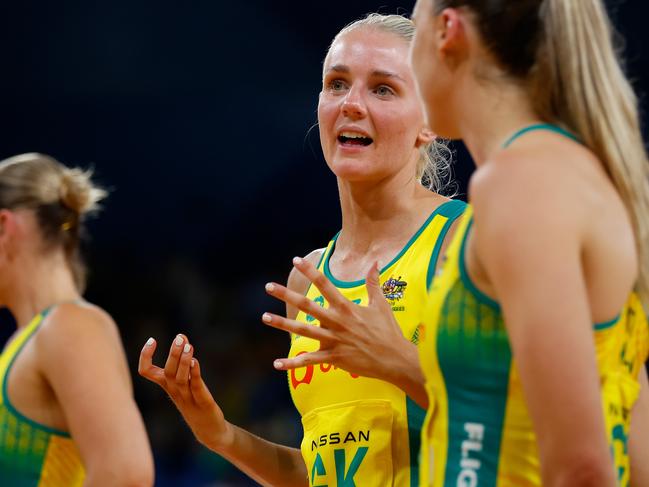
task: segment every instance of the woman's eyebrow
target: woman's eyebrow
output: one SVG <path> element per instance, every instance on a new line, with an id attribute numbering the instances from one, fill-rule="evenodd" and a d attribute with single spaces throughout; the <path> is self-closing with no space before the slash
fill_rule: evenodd
<path id="1" fill-rule="evenodd" d="M 371 72 L 369 76 L 373 77 L 394 78 L 406 83 L 405 79 L 396 73 L 391 71 L 383 70 L 378 69 Z M 325 73 L 335 72 L 340 73 L 350 73 L 350 68 L 346 65 L 339 64 L 331 66 Z"/>
<path id="2" fill-rule="evenodd" d="M 396 73 L 384 70 L 374 70 L 371 74 L 372 77 L 377 77 L 392 78 L 397 79 L 405 83 L 405 79 Z"/>

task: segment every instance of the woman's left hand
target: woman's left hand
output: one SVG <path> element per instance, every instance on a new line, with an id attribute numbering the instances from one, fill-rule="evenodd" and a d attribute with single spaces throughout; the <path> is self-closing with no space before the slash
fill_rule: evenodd
<path id="1" fill-rule="evenodd" d="M 395 384 L 408 392 L 411 387 L 407 382 L 416 382 L 417 393 L 423 392 L 423 379 L 418 360 L 416 346 L 405 338 L 379 285 L 379 272 L 376 264 L 367 272 L 366 283 L 369 302 L 367 306 L 358 305 L 346 299 L 332 283 L 312 264 L 302 258 L 294 258 L 293 264 L 320 292 L 328 304 L 326 309 L 304 296 L 275 283 L 266 284 L 266 290 L 270 295 L 287 303 L 316 318 L 321 326 L 310 325 L 270 313 L 264 313 L 261 320 L 267 325 L 319 341 L 321 347 L 316 351 L 302 354 L 296 357 L 275 360 L 274 365 L 277 370 L 288 370 L 321 363 L 331 364 L 354 374 L 381 379 Z"/>

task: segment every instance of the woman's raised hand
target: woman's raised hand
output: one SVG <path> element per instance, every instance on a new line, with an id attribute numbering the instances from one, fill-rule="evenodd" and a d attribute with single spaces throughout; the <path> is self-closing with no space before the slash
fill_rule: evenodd
<path id="1" fill-rule="evenodd" d="M 286 370 L 303 367 L 307 365 L 325 363 L 334 365 L 354 374 L 391 381 L 395 371 L 394 367 L 399 367 L 399 358 L 410 344 L 405 338 L 380 287 L 378 265 L 372 266 L 367 275 L 366 282 L 368 297 L 368 306 L 362 306 L 349 301 L 339 291 L 316 267 L 305 259 L 295 258 L 293 264 L 320 292 L 328 304 L 326 309 L 304 296 L 276 283 L 266 284 L 266 291 L 272 296 L 283 301 L 316 318 L 321 326 L 310 325 L 270 313 L 264 313 L 261 320 L 267 325 L 319 341 L 321 346 L 318 351 L 302 354 L 293 358 L 278 359 L 274 363 L 275 369 Z"/>
<path id="2" fill-rule="evenodd" d="M 200 365 L 197 359 L 193 357 L 194 349 L 185 336 L 179 333 L 172 343 L 164 368 L 157 367 L 152 362 L 153 356 L 157 347 L 156 339 L 150 338 L 145 344 L 140 354 L 138 371 L 141 376 L 159 385 L 169 396 L 174 403 L 193 432 L 197 440 L 212 450 L 217 451 L 221 450 L 232 441 L 233 435 L 231 426 L 224 418 L 223 412 L 214 399 L 201 377 Z"/>

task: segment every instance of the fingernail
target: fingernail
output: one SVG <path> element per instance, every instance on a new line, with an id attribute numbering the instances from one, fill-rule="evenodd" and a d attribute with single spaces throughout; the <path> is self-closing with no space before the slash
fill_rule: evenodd
<path id="1" fill-rule="evenodd" d="M 176 346 L 181 346 L 183 342 L 183 340 L 182 336 L 178 335 L 175 340 L 174 343 Z"/>
<path id="2" fill-rule="evenodd" d="M 155 341 L 154 338 L 151 337 L 146 341 L 145 346 L 149 347 L 153 345 L 154 341 Z"/>
<path id="3" fill-rule="evenodd" d="M 271 292 L 273 292 L 275 289 L 275 287 L 273 283 L 267 283 L 265 287 L 266 291 Z"/>
<path id="4" fill-rule="evenodd" d="M 282 362 L 279 360 L 275 360 L 273 364 L 273 366 L 277 369 L 281 369 L 282 367 Z"/>
<path id="5" fill-rule="evenodd" d="M 272 319 L 270 315 L 271 314 L 265 313 L 262 316 L 262 321 L 264 321 L 266 323 L 271 323 Z"/>
<path id="6" fill-rule="evenodd" d="M 189 352 L 191 349 L 191 347 L 189 343 L 186 343 L 183 349 L 183 353 L 189 353 Z"/>
<path id="7" fill-rule="evenodd" d="M 294 265 L 298 265 L 302 264 L 303 259 L 299 257 L 294 257 L 293 259 L 293 263 Z"/>
<path id="8" fill-rule="evenodd" d="M 190 367 L 193 368 L 195 365 L 195 359 L 192 358 Z"/>

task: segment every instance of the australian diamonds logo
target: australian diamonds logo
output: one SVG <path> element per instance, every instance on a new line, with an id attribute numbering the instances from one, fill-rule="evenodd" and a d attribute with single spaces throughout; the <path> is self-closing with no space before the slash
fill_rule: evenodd
<path id="1" fill-rule="evenodd" d="M 403 298 L 407 285 L 407 281 L 402 281 L 400 275 L 397 279 L 391 277 L 383 283 L 382 289 L 384 296 L 390 303 L 393 307 L 393 311 L 402 311 L 406 308 L 402 306 L 395 306 L 395 303 Z"/>

